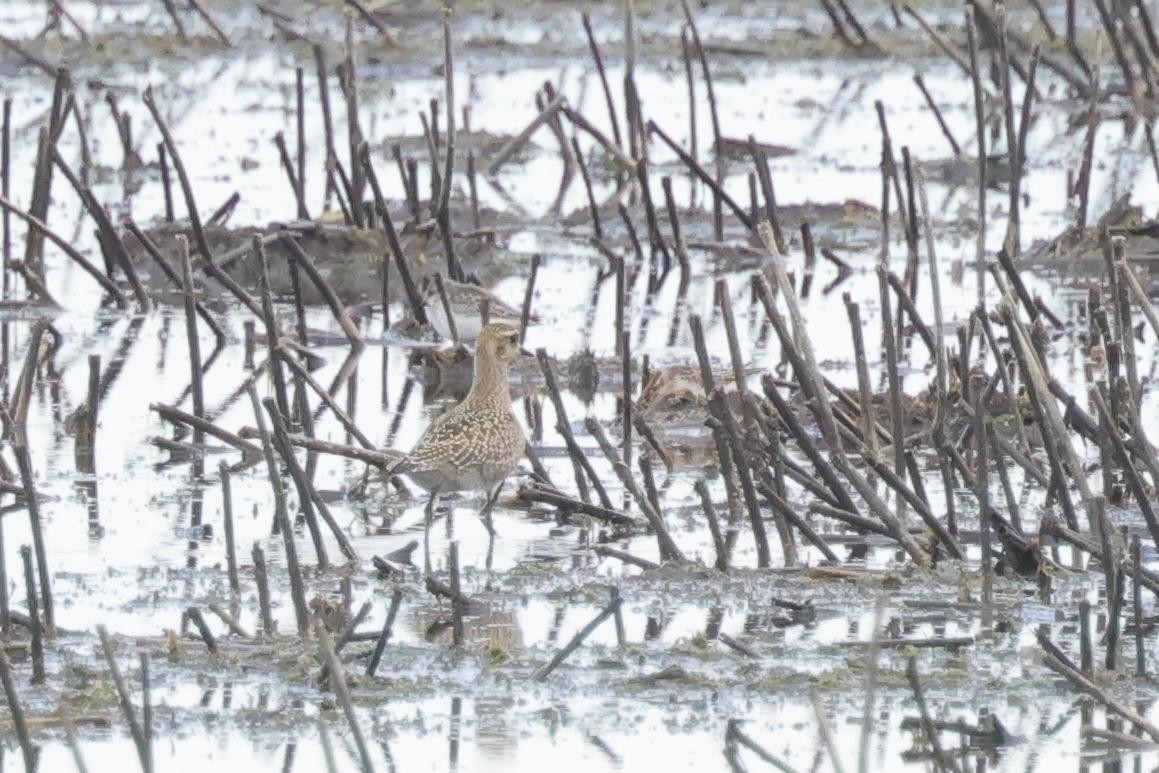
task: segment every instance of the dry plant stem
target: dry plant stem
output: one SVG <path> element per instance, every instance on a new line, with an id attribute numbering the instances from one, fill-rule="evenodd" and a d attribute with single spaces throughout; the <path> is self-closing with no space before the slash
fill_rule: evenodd
<path id="1" fill-rule="evenodd" d="M 593 232 L 595 239 L 602 239 L 603 235 L 602 231 L 598 205 L 595 199 L 589 172 L 577 139 L 574 135 L 572 139 L 573 152 L 578 164 L 588 200 L 590 215 L 592 219 Z"/>
<path id="2" fill-rule="evenodd" d="M 31 533 L 43 608 L 45 633 L 50 638 L 56 636 L 53 594 L 51 588 L 51 576 L 49 571 L 38 498 L 34 483 L 25 427 L 23 423 L 13 428 L 12 446 L 16 459 L 22 483 L 25 504 L 28 510 Z"/>
<path id="3" fill-rule="evenodd" d="M 288 433 L 276 404 L 272 398 L 266 398 L 262 402 L 270 418 L 274 444 L 291 476 L 298 493 L 298 501 L 307 525 L 315 552 L 318 568 L 324 571 L 329 565 L 329 560 L 313 504 L 315 498 L 312 486 L 298 462 L 288 437 Z"/>
<path id="4" fill-rule="evenodd" d="M 958 50 L 951 45 L 913 9 L 907 2 L 901 9 L 913 18 L 927 35 L 933 40 L 935 45 L 959 67 L 966 76 L 970 75 L 970 65 Z"/>
<path id="5" fill-rule="evenodd" d="M 985 420 L 985 406 L 980 396 L 975 395 L 974 404 L 974 433 L 976 450 L 975 461 L 975 493 L 980 514 L 988 514 L 990 510 L 989 451 L 989 434 Z M 982 575 L 982 603 L 988 607 L 993 603 L 993 580 L 991 530 L 990 518 L 986 515 L 980 518 Z"/>
<path id="6" fill-rule="evenodd" d="M 575 499 L 553 488 L 540 484 L 533 484 L 520 487 L 517 498 L 524 501 L 545 503 L 559 508 L 565 512 L 577 512 L 613 525 L 631 529 L 641 526 L 636 519 L 623 512 L 605 508 Z"/>
<path id="7" fill-rule="evenodd" d="M 273 490 L 275 503 L 275 521 L 283 539 L 286 561 L 291 587 L 291 595 L 295 613 L 299 635 L 305 638 L 309 632 L 309 614 L 306 603 L 302 577 L 291 523 L 289 519 L 284 488 L 279 473 L 270 434 L 266 427 L 261 404 L 255 387 L 251 382 L 247 387 L 266 463 L 268 476 Z"/>
<path id="8" fill-rule="evenodd" d="M 361 350 L 364 345 L 357 327 L 344 306 L 329 284 L 315 266 L 311 258 L 292 237 L 282 234 L 279 239 L 281 243 L 289 249 L 298 265 L 304 270 L 323 297 L 341 328 L 355 351 Z"/>
<path id="9" fill-rule="evenodd" d="M 1099 544 L 1086 534 L 1069 528 L 1055 518 L 1044 519 L 1041 529 L 1042 534 L 1058 539 L 1102 561 L 1107 552 L 1102 549 Z M 1159 575 L 1143 566 L 1141 570 L 1141 579 L 1143 586 L 1159 597 Z M 1128 559 L 1125 563 L 1125 569 L 1134 573 L 1134 566 Z M 1112 551 L 1111 557 L 1105 560 L 1114 562 L 1115 558 Z M 1096 497 L 1096 503 L 1102 497 Z"/>
<path id="10" fill-rule="evenodd" d="M 770 753 L 763 747 L 739 729 L 739 721 L 730 718 L 726 732 L 726 747 L 730 744 L 738 744 L 750 750 L 760 759 L 782 773 L 796 773 L 795 770 Z"/>
<path id="11" fill-rule="evenodd" d="M 370 440 L 357 426 L 353 420 L 332 396 L 293 355 L 290 351 L 283 346 L 278 346 L 277 351 L 279 360 L 291 370 L 295 377 L 299 378 L 310 387 L 330 410 L 346 432 L 353 436 L 365 449 L 375 449 L 374 445 Z"/>
<path id="12" fill-rule="evenodd" d="M 43 636 L 37 598 L 37 590 L 34 575 L 31 548 L 25 544 L 20 549 L 23 570 L 23 574 L 31 636 L 31 650 L 33 665 L 32 684 L 37 685 L 42 684 L 45 678 Z"/>
<path id="13" fill-rule="evenodd" d="M 832 457 L 833 464 L 850 482 L 871 509 L 885 525 L 890 534 L 913 559 L 918 565 L 923 567 L 931 565 L 931 557 L 906 530 L 890 508 L 880 498 L 864 478 L 850 463 L 843 453 L 834 453 Z"/>
<path id="14" fill-rule="evenodd" d="M 610 617 L 612 617 L 621 604 L 621 599 L 616 597 L 590 622 L 582 629 L 554 656 L 550 662 L 536 671 L 532 676 L 536 681 L 544 682 L 550 675 L 570 654 L 576 650 L 591 633 Z"/>
<path id="15" fill-rule="evenodd" d="M 295 198 L 297 216 L 299 220 L 306 220 L 310 219 L 305 203 L 304 194 L 304 186 L 298 178 L 293 162 L 290 157 L 285 141 L 284 134 L 280 131 L 275 134 L 274 141 L 278 151 L 280 160 Z"/>
<path id="16" fill-rule="evenodd" d="M 63 251 L 112 296 L 119 309 L 125 309 L 129 304 L 117 286 L 66 240 L 54 232 L 41 220 L 21 209 L 4 197 L 0 196 L 0 207 L 21 219 L 34 231 L 46 237 Z M 45 300 L 54 305 L 58 305 L 54 299 L 46 293 L 40 293 Z M 31 269 L 26 262 L 21 265 Z M 40 277 L 33 271 L 33 277 Z"/>
<path id="17" fill-rule="evenodd" d="M 214 437 L 232 446 L 242 452 L 244 456 L 243 464 L 248 464 L 253 460 L 260 458 L 261 450 L 258 446 L 225 429 L 220 427 L 206 419 L 195 416 L 173 406 L 156 403 L 149 405 L 150 410 L 155 411 L 162 419 L 174 423 L 187 425 L 197 431 Z"/>
<path id="18" fill-rule="evenodd" d="M 754 224 L 749 214 L 730 196 L 726 193 L 721 185 L 699 164 L 665 132 L 654 122 L 654 121 L 649 120 L 646 125 L 648 134 L 658 136 L 680 159 L 692 172 L 707 185 L 734 214 L 749 231 L 754 230 Z"/>
<path id="19" fill-rule="evenodd" d="M 232 47 L 231 41 L 221 27 L 202 5 L 200 0 L 188 0 L 189 5 L 197 12 L 211 29 L 220 42 L 227 47 Z"/>
<path id="20" fill-rule="evenodd" d="M 111 674 L 118 697 L 121 709 L 126 719 L 144 771 L 148 773 L 152 772 L 152 761 L 149 746 L 149 740 L 135 712 L 127 686 L 114 657 L 113 646 L 104 625 L 98 625 L 97 630 L 103 652 Z"/>
<path id="21" fill-rule="evenodd" d="M 921 318 L 915 303 L 906 290 L 904 280 L 892 272 L 886 271 L 884 265 L 879 264 L 878 271 L 883 273 L 884 277 L 897 296 L 899 304 L 899 312 L 904 312 L 910 319 L 911 323 L 918 333 L 933 359 L 937 360 L 937 347 L 933 333 Z"/>
<path id="22" fill-rule="evenodd" d="M 779 322 L 779 314 L 776 310 L 773 293 L 763 274 L 758 272 L 753 275 L 753 281 L 770 320 L 775 326 L 784 348 L 792 359 L 798 380 L 815 402 L 813 406 L 827 443 L 834 452 L 840 453 L 842 445 L 830 404 L 826 398 L 822 387 L 824 380 L 817 366 L 804 318 L 798 305 L 796 293 L 785 269 L 782 258 L 776 253 L 776 246 L 771 227 L 763 223 L 758 229 L 762 242 L 770 256 L 770 263 L 776 290 L 784 300 L 792 323 L 792 339 L 785 335 L 783 320 Z"/>
<path id="23" fill-rule="evenodd" d="M 209 602 L 207 606 L 229 629 L 234 634 L 243 638 L 252 638 L 251 634 L 237 621 L 235 617 L 218 602 Z"/>
<path id="24" fill-rule="evenodd" d="M 772 378 L 766 374 L 762 379 L 762 386 L 766 395 L 773 403 L 779 415 L 790 431 L 804 455 L 813 465 L 824 484 L 834 496 L 841 508 L 854 514 L 858 513 L 858 508 L 841 482 L 832 466 L 822 455 L 809 435 L 801 425 L 788 402 L 779 392 Z"/>
<path id="25" fill-rule="evenodd" d="M 1089 112 L 1086 132 L 1079 170 L 1075 183 L 1075 191 L 1080 199 L 1076 214 L 1076 227 L 1083 230 L 1087 224 L 1088 206 L 1090 182 L 1092 173 L 1094 147 L 1097 131 L 1101 122 L 1101 117 L 1095 97 L 1092 97 L 1088 106 Z M 1067 195 L 1074 195 L 1069 191 Z"/>
<path id="26" fill-rule="evenodd" d="M 956 539 L 936 517 L 929 508 L 926 502 L 905 484 L 904 480 L 882 462 L 866 453 L 862 453 L 867 465 L 872 468 L 887 486 L 896 492 L 911 505 L 926 524 L 935 534 L 943 544 L 950 555 L 957 559 L 963 559 L 964 555 Z"/>
<path id="27" fill-rule="evenodd" d="M 702 508 L 708 524 L 717 558 L 715 568 L 722 572 L 728 572 L 729 559 L 716 510 L 706 483 L 702 478 L 695 482 L 694 487 L 700 499 Z"/>
<path id="28" fill-rule="evenodd" d="M 560 112 L 577 128 L 583 130 L 599 143 L 624 169 L 635 169 L 635 160 L 610 139 L 580 113 L 569 107 L 565 102 L 560 108 Z"/>
<path id="29" fill-rule="evenodd" d="M 184 165 L 171 134 L 154 100 L 151 88 L 147 88 L 143 96 L 143 100 L 148 108 L 163 138 L 165 146 L 172 160 L 189 214 L 190 226 L 196 246 L 201 254 L 203 270 L 212 278 L 216 280 L 257 316 L 261 317 L 261 305 L 241 285 L 215 263 L 197 209 L 190 182 Z"/>
<path id="30" fill-rule="evenodd" d="M 849 293 L 843 293 L 843 299 L 849 319 L 855 355 L 860 403 L 858 407 L 862 423 L 861 430 L 871 455 L 876 457 L 878 450 L 878 438 L 874 428 L 875 424 L 872 400 L 872 392 L 864 343 L 859 303 L 853 302 Z"/>
<path id="31" fill-rule="evenodd" d="M 912 654 L 907 660 L 906 676 L 918 706 L 924 732 L 934 752 L 936 764 L 940 770 L 957 772 L 959 768 L 953 758 L 947 755 L 941 744 L 939 734 L 930 716 L 918 675 L 916 659 Z"/>
<path id="32" fill-rule="evenodd" d="M 199 608 L 195 607 L 188 607 L 182 615 L 182 629 L 184 633 L 187 622 L 192 622 L 202 640 L 206 645 L 210 653 L 216 654 L 219 650 L 216 640 L 208 626 Z"/>
<path id="33" fill-rule="evenodd" d="M 650 526 L 656 535 L 662 560 L 671 560 L 684 561 L 685 557 L 668 532 L 661 516 L 652 506 L 646 495 L 640 488 L 632 475 L 630 470 L 617 455 L 603 428 L 595 418 L 589 416 L 584 423 L 588 431 L 594 437 L 625 488 L 632 496 L 647 519 Z"/>
<path id="34" fill-rule="evenodd" d="M 376 29 L 388 45 L 394 45 L 396 41 L 389 30 L 361 0 L 345 0 L 346 3 L 355 9 L 361 18 Z"/>
<path id="35" fill-rule="evenodd" d="M 794 511 L 793 506 L 779 495 L 772 484 L 770 477 L 757 486 L 759 490 L 772 506 L 775 514 L 781 519 L 798 530 L 829 562 L 840 563 L 839 558 L 811 526 Z"/>
<path id="36" fill-rule="evenodd" d="M 189 44 L 189 38 L 177 11 L 174 0 L 163 0 L 163 4 L 173 23 L 176 30 L 179 41 L 183 44 Z"/>
<path id="37" fill-rule="evenodd" d="M 943 134 L 950 145 L 954 157 L 957 158 L 961 156 L 961 150 L 960 146 L 952 134 L 931 94 L 929 92 L 920 73 L 915 73 L 913 77 L 914 82 L 921 92 L 928 106 L 935 117 Z"/>
<path id="38" fill-rule="evenodd" d="M 0 684 L 3 688 L 8 707 L 17 737 L 20 744 L 26 771 L 33 771 L 37 770 L 38 748 L 32 742 L 23 709 L 16 692 L 10 663 L 7 653 L 0 646 Z"/>
<path id="39" fill-rule="evenodd" d="M 904 416 L 901 398 L 901 386 L 898 371 L 898 354 L 894 328 L 892 326 L 892 313 L 884 266 L 879 264 L 878 271 L 880 301 L 883 324 L 882 335 L 885 354 L 885 368 L 888 380 L 892 443 L 895 472 L 900 476 L 904 474 L 905 467 L 904 456 Z"/>
<path id="40" fill-rule="evenodd" d="M 314 624 L 314 631 L 319 643 L 323 662 L 328 666 L 332 677 L 330 681 L 339 704 L 342 708 L 347 720 L 359 757 L 362 773 L 374 773 L 374 767 L 363 734 L 353 707 L 345 670 L 335 651 L 328 632 L 320 621 Z"/>
<path id="41" fill-rule="evenodd" d="M 1141 572 L 1142 561 L 1141 556 L 1141 541 L 1137 535 L 1132 537 L 1130 550 L 1131 560 L 1133 565 L 1132 580 L 1132 595 L 1135 635 L 1136 665 L 1136 678 L 1143 678 L 1147 677 L 1143 619 Z"/>
<path id="42" fill-rule="evenodd" d="M 377 214 L 382 223 L 396 268 L 402 280 L 405 292 L 413 315 L 420 324 L 429 324 L 422 298 L 411 276 L 404 252 L 376 175 L 370 162 L 368 148 L 364 145 L 360 150 L 361 165 L 364 169 L 372 190 Z M 388 270 L 384 264 L 383 271 Z"/>
<path id="43" fill-rule="evenodd" d="M 1084 506 L 1089 509 L 1091 494 L 1083 466 L 1070 442 L 1069 435 L 1050 392 L 1046 377 L 1021 322 L 1015 316 L 1007 303 L 1002 309 L 1001 313 L 1010 334 L 1010 339 L 1023 376 L 1023 382 L 1031 396 L 1041 427 L 1048 428 L 1043 434 L 1051 437 L 1051 441 L 1044 444 L 1049 456 L 1053 454 L 1056 459 L 1051 465 L 1060 475 L 1062 470 L 1061 464 L 1065 461 L 1066 467 L 1073 471 L 1073 477 Z M 1065 490 L 1065 479 L 1060 478 L 1060 488 Z M 1074 524 L 1068 519 L 1068 524 L 1075 528 Z"/>
<path id="44" fill-rule="evenodd" d="M 599 76 L 608 111 L 615 144 L 622 147 L 622 142 L 616 110 L 609 85 L 603 60 L 594 37 L 589 15 L 585 12 L 581 15 L 581 19 L 590 51 Z"/>
<path id="45" fill-rule="evenodd" d="M 379 635 L 366 670 L 366 676 L 374 676 L 392 632 L 393 625 L 402 601 L 403 591 L 397 588 L 393 592 L 386 619 Z"/>
<path id="46" fill-rule="evenodd" d="M 610 557 L 621 561 L 628 565 L 635 566 L 646 571 L 649 571 L 660 568 L 660 564 L 646 559 L 641 558 L 605 545 L 597 545 L 593 548 L 593 552 L 600 557 Z"/>
<path id="47" fill-rule="evenodd" d="M 169 280 L 176 288 L 181 289 L 183 285 L 181 276 L 161 253 L 156 244 L 139 227 L 133 220 L 126 218 L 122 224 L 136 238 L 146 252 L 158 265 Z M 220 325 L 201 301 L 194 299 L 194 305 L 198 314 L 214 334 L 217 348 L 225 344 L 226 337 Z"/>
<path id="48" fill-rule="evenodd" d="M 773 229 L 774 241 L 779 252 L 783 255 L 786 250 L 786 244 L 776 210 L 776 198 L 771 175 L 769 171 L 767 154 L 760 148 L 751 134 L 748 139 L 749 152 L 755 166 L 765 205 L 765 218 Z"/>
<path id="49" fill-rule="evenodd" d="M 86 210 L 96 223 L 103 253 L 112 252 L 115 262 L 124 272 L 132 288 L 139 305 L 143 311 L 148 311 L 152 304 L 121 239 L 107 212 L 96 199 L 92 191 L 77 178 L 65 162 L 59 151 L 54 148 L 52 152 L 53 160 L 80 198 Z"/>
<path id="50" fill-rule="evenodd" d="M 270 593 L 266 560 L 264 553 L 259 543 L 255 542 L 252 548 L 252 556 L 254 567 L 255 582 L 258 593 L 260 618 L 262 622 L 262 632 L 265 637 L 271 637 L 277 632 L 272 618 Z"/>
<path id="51" fill-rule="evenodd" d="M 1144 732 L 1154 741 L 1159 742 L 1159 728 L 1149 722 L 1140 714 L 1116 699 L 1105 690 L 1072 666 L 1060 659 L 1055 654 L 1044 654 L 1043 662 L 1047 667 L 1066 678 L 1074 687 L 1091 696 L 1109 711 L 1118 715 Z"/>
<path id="52" fill-rule="evenodd" d="M 556 429 L 563 438 L 572 462 L 579 465 L 576 471 L 577 485 L 582 482 L 580 470 L 590 479 L 603 507 L 613 511 L 612 501 L 583 450 L 579 446 L 575 439 L 560 395 L 560 391 L 546 350 L 541 348 L 535 352 L 543 373 L 547 392 L 556 414 Z M 582 485 L 581 492 L 587 490 Z"/>
<path id="53" fill-rule="evenodd" d="M 744 444 L 740 429 L 728 406 L 724 393 L 719 389 L 715 389 L 709 398 L 709 408 L 714 417 L 721 425 L 728 440 L 732 452 L 733 466 L 741 486 L 742 493 L 749 516 L 757 549 L 759 569 L 771 566 L 771 558 L 768 541 Z M 796 551 L 791 534 L 778 514 L 777 521 L 778 531 L 781 537 L 786 566 L 795 564 Z"/>
<path id="54" fill-rule="evenodd" d="M 461 589 L 461 582 L 458 549 L 458 541 L 452 541 L 449 546 L 449 553 L 448 562 L 452 599 L 452 642 L 455 647 L 462 647 L 464 643 L 464 634 L 463 617 L 465 604 Z"/>
<path id="55" fill-rule="evenodd" d="M 974 19 L 974 5 L 967 4 L 965 11 L 965 24 L 967 32 L 969 55 L 969 74 L 972 80 L 976 127 L 978 174 L 978 212 L 977 259 L 982 260 L 985 253 L 986 215 L 986 142 L 983 93 L 979 68 Z"/>
<path id="56" fill-rule="evenodd" d="M 524 146 L 534 132 L 551 119 L 564 106 L 566 99 L 563 95 L 557 95 L 521 132 L 506 143 L 496 154 L 486 169 L 486 173 L 492 176 Z"/>
<path id="57" fill-rule="evenodd" d="M 721 185 L 724 174 L 721 146 L 722 135 L 713 81 L 709 67 L 705 50 L 700 37 L 698 27 L 692 14 L 688 0 L 680 0 L 685 19 L 700 65 L 706 88 L 713 134 L 713 153 L 716 164 L 717 179 L 709 186 L 713 192 L 714 235 L 718 241 L 722 239 L 722 202 L 726 199 Z M 746 227 L 752 229 L 751 223 L 746 223 Z M 691 167 L 695 171 L 696 167 Z"/>
<path id="58" fill-rule="evenodd" d="M 1090 392 L 1090 398 L 1096 407 L 1102 423 L 1106 430 L 1120 463 L 1128 487 L 1135 498 L 1155 544 L 1159 546 L 1159 518 L 1156 514 L 1146 486 L 1135 467 L 1125 445 L 1124 440 L 1112 416 L 1111 411 L 1099 389 L 1093 387 Z"/>

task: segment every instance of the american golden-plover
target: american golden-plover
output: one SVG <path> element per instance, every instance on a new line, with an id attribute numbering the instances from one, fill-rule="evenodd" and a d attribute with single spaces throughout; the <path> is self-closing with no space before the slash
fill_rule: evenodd
<path id="1" fill-rule="evenodd" d="M 514 469 L 525 451 L 526 439 L 512 409 L 508 376 L 509 363 L 521 352 L 518 329 L 506 324 L 489 324 L 478 334 L 472 386 L 464 400 L 431 422 L 410 453 L 390 468 L 389 474 L 403 474 L 431 494 L 430 509 L 438 495 L 457 491 L 482 491 L 488 493 L 488 503 L 484 513 L 489 526 L 490 508 L 504 480 Z"/>

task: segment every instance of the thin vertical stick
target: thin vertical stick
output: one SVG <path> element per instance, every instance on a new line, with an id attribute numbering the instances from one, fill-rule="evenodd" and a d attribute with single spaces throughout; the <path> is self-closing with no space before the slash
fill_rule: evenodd
<path id="1" fill-rule="evenodd" d="M 347 719 L 359 756 L 362 773 L 374 773 L 374 767 L 357 717 L 354 711 L 344 668 L 336 653 L 328 632 L 320 621 L 315 623 L 314 630 L 319 641 L 323 662 L 329 666 L 331 677 L 330 681 L 338 701 Z"/>
<path id="2" fill-rule="evenodd" d="M 23 754 L 26 773 L 31 773 L 37 769 L 38 748 L 32 743 L 22 707 L 15 689 L 10 663 L 6 652 L 0 646 L 0 683 L 3 687 L 9 710 Z"/>
<path id="3" fill-rule="evenodd" d="M 305 161 L 306 152 L 304 118 L 304 71 L 302 67 L 296 67 L 295 91 L 296 97 L 296 128 L 297 150 L 296 156 L 297 168 L 297 187 L 298 215 L 299 219 L 309 219 L 305 204 L 306 196 Z"/>
<path id="4" fill-rule="evenodd" d="M 392 627 L 402 600 L 403 594 L 401 590 L 396 588 L 393 593 L 387 616 L 366 670 L 366 676 L 374 676 L 386 645 L 391 635 Z"/>
<path id="5" fill-rule="evenodd" d="M 112 676 L 122 711 L 126 718 L 144 771 L 148 773 L 152 772 L 152 762 L 149 750 L 148 740 L 135 712 L 128 689 L 115 659 L 112 644 L 104 625 L 98 625 L 97 630 L 104 655 Z"/>
<path id="6" fill-rule="evenodd" d="M 982 260 L 985 253 L 986 217 L 986 161 L 984 106 L 975 30 L 973 6 L 967 5 L 965 9 L 965 22 L 967 33 L 969 51 L 970 73 L 972 79 L 976 126 L 978 162 L 978 218 L 977 259 Z"/>
<path id="7" fill-rule="evenodd" d="M 449 566 L 452 600 L 452 621 L 453 643 L 455 647 L 462 647 L 464 643 L 464 629 L 463 620 L 465 603 L 462 594 L 459 560 L 458 541 L 451 541 L 449 548 Z"/>
<path id="8" fill-rule="evenodd" d="M 275 500 L 275 519 L 283 539 L 287 569 L 290 578 L 292 602 L 295 610 L 299 634 L 303 637 L 307 637 L 309 630 L 309 615 L 305 599 L 301 572 L 298 560 L 292 527 L 288 516 L 285 493 L 274 454 L 273 445 L 263 414 L 262 407 L 253 382 L 249 382 L 247 386 L 261 443 L 269 477 Z M 272 361 L 270 367 L 276 367 Z"/>
<path id="9" fill-rule="evenodd" d="M 223 503 L 223 516 L 227 558 L 228 579 L 231 591 L 235 597 L 240 596 L 240 585 L 238 573 L 232 500 L 229 467 L 223 460 L 219 466 L 219 472 L 221 479 Z"/>
<path id="10" fill-rule="evenodd" d="M 22 425 L 14 429 L 13 450 L 16 456 L 22 482 L 24 495 L 28 511 L 43 604 L 45 633 L 50 637 L 55 636 L 54 606 L 51 588 L 51 576 L 49 572 L 38 499 L 33 480 L 33 473 L 30 460 L 25 429 Z"/>
<path id="11" fill-rule="evenodd" d="M 270 638 L 276 631 L 271 612 L 270 592 L 268 580 L 268 571 L 264 552 L 259 543 L 255 542 L 252 549 L 252 557 L 254 565 L 255 582 L 257 586 L 263 635 Z"/>
<path id="12" fill-rule="evenodd" d="M 180 257 L 182 274 L 182 288 L 186 322 L 186 331 L 191 373 L 193 412 L 198 419 L 205 419 L 204 396 L 201 369 L 200 345 L 196 325 L 195 293 L 192 276 L 192 267 L 188 242 L 182 234 L 177 236 L 178 253 Z M 204 441 L 204 432 L 194 429 L 194 444 L 201 445 Z"/>
<path id="13" fill-rule="evenodd" d="M 1131 541 L 1132 578 L 1133 596 L 1133 610 L 1135 629 L 1136 675 L 1139 679 L 1147 677 L 1145 655 L 1144 632 L 1142 609 L 1142 587 L 1141 576 L 1142 572 L 1141 543 L 1139 536 L 1135 535 Z"/>
<path id="14" fill-rule="evenodd" d="M 25 545 L 20 548 L 31 633 L 31 649 L 33 664 L 32 684 L 42 684 L 45 678 L 43 638 L 37 599 L 37 590 L 34 576 L 31 547 Z"/>

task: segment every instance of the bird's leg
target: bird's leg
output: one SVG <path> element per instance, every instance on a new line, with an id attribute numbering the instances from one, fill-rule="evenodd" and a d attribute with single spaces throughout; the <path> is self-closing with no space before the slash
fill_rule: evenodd
<path id="1" fill-rule="evenodd" d="M 431 573 L 430 542 L 429 544 L 431 526 L 433 522 L 435 504 L 438 496 L 438 488 L 436 487 L 431 491 L 424 513 L 424 571 L 427 576 Z"/>
<path id="2" fill-rule="evenodd" d="M 487 529 L 489 534 L 493 537 L 495 533 L 492 516 L 493 507 L 505 481 L 501 481 L 489 495 L 484 507 L 480 514 Z"/>

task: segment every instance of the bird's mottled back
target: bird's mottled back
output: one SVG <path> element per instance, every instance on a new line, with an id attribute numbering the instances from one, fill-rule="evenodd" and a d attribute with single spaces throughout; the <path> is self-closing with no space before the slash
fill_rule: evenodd
<path id="1" fill-rule="evenodd" d="M 521 428 L 512 410 L 507 372 L 509 364 L 520 351 L 518 330 L 506 324 L 492 324 L 483 328 L 477 342 L 474 380 L 470 391 L 464 400 L 432 422 L 408 456 L 394 471 L 406 475 L 424 488 L 443 492 L 494 488 L 513 470 L 523 454 L 526 442 Z"/>

